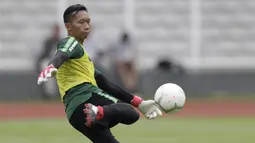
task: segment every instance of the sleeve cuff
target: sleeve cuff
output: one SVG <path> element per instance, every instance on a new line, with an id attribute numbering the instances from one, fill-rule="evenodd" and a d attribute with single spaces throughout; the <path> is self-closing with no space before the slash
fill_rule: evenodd
<path id="1" fill-rule="evenodd" d="M 131 101 L 131 105 L 135 107 L 138 107 L 143 100 L 142 98 L 138 96 L 134 96 L 132 100 Z"/>

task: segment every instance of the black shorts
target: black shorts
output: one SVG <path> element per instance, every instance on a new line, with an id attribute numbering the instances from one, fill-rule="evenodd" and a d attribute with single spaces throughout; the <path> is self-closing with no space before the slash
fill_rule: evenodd
<path id="1" fill-rule="evenodd" d="M 95 123 L 92 128 L 88 128 L 85 124 L 86 120 L 85 118 L 86 118 L 83 111 L 84 107 L 84 104 L 89 103 L 94 104 L 92 105 L 100 106 L 113 104 L 116 102 L 113 100 L 109 99 L 107 95 L 106 96 L 98 95 L 97 93 L 93 93 L 92 97 L 88 100 L 77 107 L 70 119 L 69 121 L 72 126 L 77 130 L 83 134 L 87 137 L 94 143 L 119 143 L 112 134 L 110 130 L 110 128 L 118 124 L 118 122 L 111 121 L 111 122 L 103 120 L 98 121 L 96 125 Z M 131 105 L 130 108 L 132 108 Z"/>

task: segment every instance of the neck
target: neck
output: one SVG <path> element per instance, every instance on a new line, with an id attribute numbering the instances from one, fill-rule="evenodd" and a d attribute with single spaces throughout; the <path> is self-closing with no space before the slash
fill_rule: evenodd
<path id="1" fill-rule="evenodd" d="M 84 40 L 85 39 L 81 39 L 76 37 L 69 34 L 67 35 L 73 37 L 81 44 L 83 44 Z"/>
<path id="2" fill-rule="evenodd" d="M 75 38 L 80 44 L 83 44 L 84 40 L 83 39 L 79 39 Z"/>

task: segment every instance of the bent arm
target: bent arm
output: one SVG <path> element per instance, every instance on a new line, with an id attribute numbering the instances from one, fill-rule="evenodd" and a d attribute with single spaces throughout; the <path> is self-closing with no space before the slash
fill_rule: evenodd
<path id="1" fill-rule="evenodd" d="M 69 59 L 68 55 L 66 53 L 59 50 L 58 52 L 57 50 L 57 52 L 53 57 L 49 63 L 48 65 L 52 65 L 51 64 L 56 68 L 59 69 L 57 68 L 61 68 L 60 67 L 63 63 Z"/>
<path id="2" fill-rule="evenodd" d="M 82 57 L 84 53 L 83 49 L 77 41 L 73 38 L 69 38 L 69 40 L 67 40 L 67 43 L 59 44 L 60 46 L 57 47 L 57 51 L 55 55 L 53 57 L 49 63 L 50 66 L 51 64 L 56 68 L 58 69 L 63 63 L 69 59 L 76 59 Z M 71 41 L 69 44 L 68 41 Z"/>

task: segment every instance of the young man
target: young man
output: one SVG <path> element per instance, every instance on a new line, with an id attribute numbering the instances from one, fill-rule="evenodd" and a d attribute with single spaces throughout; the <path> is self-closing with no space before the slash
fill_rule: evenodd
<path id="1" fill-rule="evenodd" d="M 94 66 L 87 53 L 82 45 L 84 40 L 88 35 L 90 31 L 90 19 L 85 6 L 78 4 L 70 6 L 66 9 L 63 16 L 66 29 L 68 33 L 68 37 L 60 41 L 57 47 L 57 52 L 49 63 L 49 66 L 42 71 L 38 78 L 38 84 L 45 82 L 51 77 L 56 76 L 57 81 L 61 98 L 65 106 L 65 112 L 70 123 L 74 128 L 82 133 L 94 143 L 119 143 L 111 133 L 110 128 L 120 123 L 128 125 L 132 124 L 139 119 L 139 114 L 132 107 L 136 107 L 149 119 L 153 119 L 163 114 L 153 100 L 144 100 L 140 97 L 129 94 L 117 86 L 108 81 L 98 70 L 94 69 Z"/>

